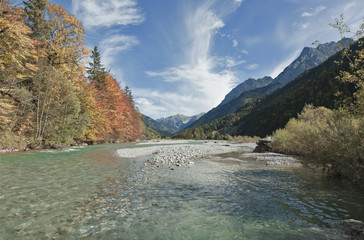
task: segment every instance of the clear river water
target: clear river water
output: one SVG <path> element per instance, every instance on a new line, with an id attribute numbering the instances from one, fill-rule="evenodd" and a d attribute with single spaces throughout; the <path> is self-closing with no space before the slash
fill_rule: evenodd
<path id="1" fill-rule="evenodd" d="M 364 192 L 349 183 L 332 179 L 312 170 L 301 167 L 267 167 L 259 165 L 253 161 L 239 161 L 239 154 L 225 154 L 199 160 L 191 167 L 186 166 L 176 167 L 172 170 L 166 167 L 152 169 L 150 165 L 144 165 L 148 157 L 133 159 L 120 158 L 116 153 L 116 149 L 146 145 L 129 145 L 102 145 L 0 155 L 0 239 L 159 239 L 341 239 L 345 237 L 332 225 L 344 219 L 364 220 Z"/>

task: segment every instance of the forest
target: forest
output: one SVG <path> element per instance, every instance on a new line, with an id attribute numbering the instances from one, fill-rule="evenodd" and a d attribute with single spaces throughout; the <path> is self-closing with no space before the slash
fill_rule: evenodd
<path id="1" fill-rule="evenodd" d="M 28 0 L 23 2 L 24 7 L 12 6 L 7 0 L 1 1 L 0 12 L 0 131 L 0 149 L 34 149 L 46 147 L 60 147 L 75 144 L 88 143 L 133 141 L 140 137 L 145 127 L 140 113 L 134 104 L 131 92 L 128 87 L 122 88 L 110 70 L 106 70 L 101 63 L 100 54 L 96 46 L 92 51 L 87 49 L 83 37 L 85 32 L 80 21 L 60 6 L 43 0 Z"/>

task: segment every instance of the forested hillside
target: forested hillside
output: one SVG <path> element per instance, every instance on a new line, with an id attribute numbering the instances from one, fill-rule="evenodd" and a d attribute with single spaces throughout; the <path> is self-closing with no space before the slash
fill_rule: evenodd
<path id="1" fill-rule="evenodd" d="M 173 134 L 170 129 L 166 126 L 155 120 L 149 117 L 150 116 L 143 115 L 143 119 L 146 126 L 152 129 L 156 132 L 159 133 L 160 137 L 162 135 L 168 136 L 172 136 Z"/>
<path id="2" fill-rule="evenodd" d="M 29 0 L 24 2 L 24 8 L 10 6 L 9 1 L 1 1 L 0 12 L 0 149 L 18 149 L 48 147 L 56 147 L 85 142 L 91 143 L 98 142 L 130 141 L 139 138 L 144 127 L 140 114 L 133 104 L 131 93 L 128 88 L 122 89 L 110 71 L 105 71 L 101 64 L 100 56 L 96 47 L 92 53 L 89 68 L 85 61 L 90 52 L 86 49 L 83 37 L 85 33 L 79 20 L 59 6 L 43 0 Z"/>

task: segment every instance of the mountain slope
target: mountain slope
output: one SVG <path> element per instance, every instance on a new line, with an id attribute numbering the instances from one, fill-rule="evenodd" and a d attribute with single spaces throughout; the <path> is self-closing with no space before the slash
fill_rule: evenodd
<path id="1" fill-rule="evenodd" d="M 223 102 L 216 107 L 212 109 L 197 121 L 191 125 L 191 127 L 200 126 L 214 120 L 235 112 L 236 111 L 253 98 L 261 97 L 272 92 L 293 80 L 305 71 L 314 67 L 323 62 L 339 50 L 340 42 L 328 42 L 330 43 L 320 44 L 317 48 L 306 47 L 304 48 L 298 58 L 293 61 L 290 65 L 285 68 L 283 72 L 278 75 L 275 79 L 270 80 L 268 76 L 257 80 L 258 81 L 271 82 L 265 86 L 260 87 L 249 90 L 245 90 L 239 85 L 230 92 L 225 98 Z M 343 46 L 347 46 L 353 41 L 350 39 L 343 39 L 342 44 Z M 235 94 L 241 91 L 240 95 L 234 98 Z"/>
<path id="2" fill-rule="evenodd" d="M 261 91 L 261 86 L 267 86 L 273 79 L 270 77 L 266 77 L 255 80 L 251 78 L 240 84 L 226 95 L 225 99 L 216 107 L 212 109 L 207 113 L 202 116 L 189 127 L 200 126 L 209 122 L 235 112 L 242 106 L 249 102 L 251 99 L 259 97 L 265 94 L 265 91 Z M 248 84 L 244 84 L 244 83 L 248 81 Z"/>
<path id="3" fill-rule="evenodd" d="M 172 136 L 175 131 L 172 129 L 171 129 L 157 121 L 145 115 L 143 115 L 143 120 L 146 126 L 151 128 L 161 134 L 168 136 Z"/>
<path id="4" fill-rule="evenodd" d="M 251 90 L 259 88 L 264 87 L 270 84 L 273 80 L 271 77 L 267 76 L 258 79 L 250 78 L 241 83 L 233 89 L 226 95 L 224 99 L 218 106 L 223 105 L 237 98 L 242 93 Z"/>

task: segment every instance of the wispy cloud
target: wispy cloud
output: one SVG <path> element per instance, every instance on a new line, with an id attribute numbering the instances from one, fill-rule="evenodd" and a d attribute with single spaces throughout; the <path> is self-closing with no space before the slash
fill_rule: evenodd
<path id="1" fill-rule="evenodd" d="M 188 47 L 189 58 L 188 60 L 190 64 L 195 65 L 202 61 L 206 61 L 206 59 L 209 55 L 210 46 L 214 36 L 220 28 L 221 29 L 225 24 L 212 10 L 208 9 L 211 7 L 210 4 L 204 4 L 198 8 L 193 12 L 187 14 L 185 21 L 188 33 L 188 38 L 191 41 Z"/>
<path id="2" fill-rule="evenodd" d="M 251 36 L 247 37 L 245 37 L 244 40 L 245 45 L 248 46 L 252 46 L 262 42 L 264 40 L 260 37 L 256 36 L 255 37 L 253 36 L 249 37 Z"/>
<path id="3" fill-rule="evenodd" d="M 226 64 L 224 65 L 226 68 L 230 68 L 238 66 L 242 64 L 246 63 L 246 60 L 240 59 L 236 60 L 235 58 L 229 56 L 225 57 L 223 62 Z"/>
<path id="4" fill-rule="evenodd" d="M 175 66 L 167 68 L 163 71 L 146 71 L 147 76 L 161 80 L 174 86 L 173 90 L 165 90 L 151 91 L 147 89 L 135 89 L 134 92 L 136 96 L 148 96 L 148 102 L 142 100 L 137 102 L 143 112 L 152 116 L 170 115 L 180 113 L 191 115 L 208 110 L 220 103 L 224 97 L 236 83 L 239 79 L 236 73 L 229 69 L 246 62 L 241 59 L 236 59 L 230 56 L 222 57 L 211 56 L 211 48 L 214 37 L 225 24 L 221 18 L 213 10 L 210 1 L 193 9 L 186 13 L 184 24 L 181 28 L 184 31 L 179 34 L 188 40 L 184 50 L 185 54 L 182 60 L 185 64 Z M 148 104 L 152 102 L 162 107 L 165 111 L 154 113 L 153 108 L 148 108 Z M 236 1 L 240 3 L 243 1 Z"/>
<path id="5" fill-rule="evenodd" d="M 259 68 L 259 64 L 255 64 L 257 63 L 253 64 L 250 64 L 245 67 L 246 69 L 250 70 L 254 70 L 258 68 Z"/>
<path id="6" fill-rule="evenodd" d="M 344 7 L 344 12 L 348 11 L 348 10 L 356 5 L 356 2 L 351 2 L 347 3 Z"/>
<path id="7" fill-rule="evenodd" d="M 165 82 L 173 84 L 175 91 L 158 91 L 158 94 L 152 94 L 146 89 L 137 89 L 135 94 L 142 93 L 154 102 L 167 109 L 170 114 L 182 113 L 191 115 L 208 110 L 217 105 L 231 89 L 238 78 L 234 72 L 227 70 L 215 72 L 211 69 L 215 66 L 215 62 L 205 61 L 207 62 L 200 62 L 199 65 L 194 66 L 190 65 L 182 65 L 177 67 L 169 68 L 162 72 L 147 72 L 148 76 L 161 79 Z M 150 111 L 142 107 L 143 112 Z"/>
<path id="8" fill-rule="evenodd" d="M 243 0 L 234 0 L 235 5 L 238 7 L 242 4 Z"/>
<path id="9" fill-rule="evenodd" d="M 233 41 L 233 47 L 237 47 L 239 44 L 237 40 L 235 38 Z"/>
<path id="10" fill-rule="evenodd" d="M 282 16 L 277 23 L 275 27 L 274 37 L 276 42 L 281 42 L 282 47 L 291 51 L 298 48 L 302 48 L 302 46 L 310 46 L 315 40 L 319 40 L 322 42 L 337 40 L 339 40 L 340 36 L 336 30 L 329 27 L 329 23 L 334 22 L 334 19 L 339 17 L 342 12 L 345 16 L 345 20 L 353 30 L 357 30 L 354 27 L 359 25 L 362 20 L 363 15 L 362 10 L 364 6 L 364 2 L 359 0 L 352 0 L 349 2 L 341 2 L 334 7 L 325 8 L 325 6 L 321 6 L 314 8 L 302 15 L 307 16 L 311 14 L 311 17 L 298 18 L 295 23 L 290 23 L 286 17 Z"/>
<path id="11" fill-rule="evenodd" d="M 108 36 L 105 38 L 100 43 L 100 48 L 102 53 L 102 57 L 103 63 L 106 66 L 111 67 L 112 63 L 113 63 L 115 58 L 122 52 L 127 50 L 139 44 L 139 40 L 134 36 L 123 35 L 119 35 L 114 35 Z"/>
<path id="12" fill-rule="evenodd" d="M 139 39 L 135 36 L 131 36 L 120 32 L 116 32 L 115 27 L 140 24 L 145 21 L 145 17 L 137 5 L 137 0 L 72 0 L 72 12 L 82 21 L 85 28 L 92 33 L 94 29 L 100 30 L 102 27 L 103 37 L 98 38 L 99 42 L 94 44 L 99 46 L 102 62 L 105 67 L 109 68 L 113 67 L 112 72 L 117 78 L 119 82 L 123 82 L 123 68 L 117 67 L 118 57 L 124 52 L 139 44 Z"/>
<path id="13" fill-rule="evenodd" d="M 137 7 L 136 0 L 76 0 L 72 0 L 72 5 L 73 11 L 82 21 L 87 28 L 92 27 L 110 27 L 116 25 L 125 25 L 134 24 L 134 25 L 142 23 L 145 19 L 144 15 L 141 12 Z"/>
<path id="14" fill-rule="evenodd" d="M 209 59 L 213 62 L 210 64 L 216 68 L 214 69 L 227 69 L 235 67 L 240 65 L 246 63 L 246 60 L 239 58 L 235 58 L 230 56 L 226 56 L 224 57 L 212 57 Z"/>
<path id="15" fill-rule="evenodd" d="M 309 17 L 317 15 L 319 13 L 327 8 L 326 6 L 322 6 L 322 5 L 317 7 L 313 9 L 312 8 L 309 12 L 307 11 L 302 13 L 301 16 L 302 17 Z"/>

